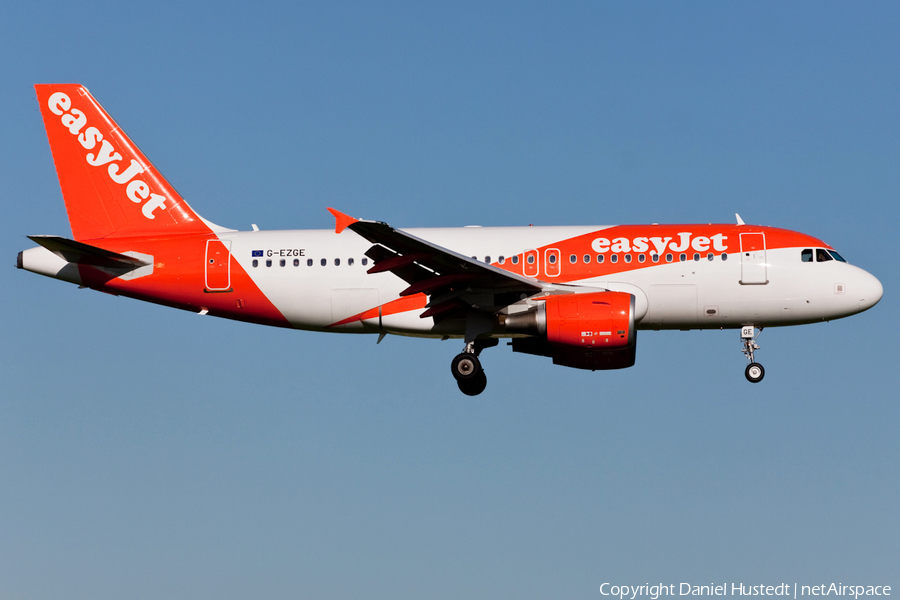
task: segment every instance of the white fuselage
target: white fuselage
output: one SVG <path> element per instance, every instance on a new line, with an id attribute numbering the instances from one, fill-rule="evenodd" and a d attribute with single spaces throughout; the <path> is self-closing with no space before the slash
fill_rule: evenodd
<path id="1" fill-rule="evenodd" d="M 555 283 L 542 277 L 546 262 L 545 251 L 538 250 L 530 272 L 550 290 L 576 286 L 634 293 L 639 329 L 733 328 L 749 323 L 764 326 L 790 325 L 839 318 L 867 309 L 882 297 L 879 280 L 860 268 L 834 260 L 826 262 L 800 262 L 800 247 L 767 249 L 763 265 L 764 283 L 742 284 L 742 254 L 703 253 L 694 261 L 692 251 L 682 263 L 677 254 L 667 263 L 663 254 L 655 264 L 648 252 L 639 268 L 570 279 L 565 273 L 573 267 L 565 254 L 553 268 Z M 456 333 L 437 328 L 431 318 L 420 319 L 421 308 L 333 327 L 336 322 L 397 299 L 407 283 L 390 273 L 366 274 L 373 262 L 364 260 L 371 243 L 349 232 L 338 235 L 328 230 L 299 230 L 220 233 L 222 241 L 231 240 L 231 254 L 295 328 L 353 332 L 383 332 L 410 335 L 438 336 Z M 509 258 L 565 240 L 602 231 L 602 227 L 523 227 L 493 228 L 469 227 L 463 228 L 410 229 L 406 232 L 465 255 L 497 264 L 500 256 L 505 258 L 503 267 L 521 274 L 526 267 L 524 258 L 515 266 Z M 583 269 L 583 254 L 576 254 L 577 266 Z M 263 257 L 252 258 L 252 252 L 262 250 Z M 523 308 L 531 301 L 522 300 Z"/>

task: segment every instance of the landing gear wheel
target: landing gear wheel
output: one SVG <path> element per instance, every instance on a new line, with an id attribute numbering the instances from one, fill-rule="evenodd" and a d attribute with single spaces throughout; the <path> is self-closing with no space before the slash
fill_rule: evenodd
<path id="1" fill-rule="evenodd" d="M 458 355 L 452 360 L 451 367 L 452 374 L 458 383 L 468 382 L 476 379 L 480 373 L 483 375 L 483 370 L 477 356 L 473 353 L 464 352 Z"/>
<path id="2" fill-rule="evenodd" d="M 466 380 L 458 380 L 457 383 L 461 392 L 468 396 L 476 396 L 480 394 L 485 390 L 487 383 L 487 379 L 484 371 L 480 371 L 477 376 L 472 379 Z"/>
<path id="3" fill-rule="evenodd" d="M 756 342 L 756 340 L 762 332 L 763 327 L 759 327 L 759 332 L 754 337 L 755 327 L 751 324 L 746 324 L 741 327 L 742 351 L 749 361 L 749 363 L 745 370 L 745 376 L 748 381 L 752 383 L 758 383 L 763 379 L 765 372 L 763 366 L 755 361 L 754 352 L 761 348 Z"/>
<path id="4" fill-rule="evenodd" d="M 762 365 L 754 362 L 749 364 L 745 370 L 745 376 L 748 381 L 752 383 L 757 383 L 761 381 L 765 375 L 765 371 Z"/>

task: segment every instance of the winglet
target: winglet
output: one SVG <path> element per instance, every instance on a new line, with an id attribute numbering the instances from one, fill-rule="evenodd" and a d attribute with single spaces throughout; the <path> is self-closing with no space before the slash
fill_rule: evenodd
<path id="1" fill-rule="evenodd" d="M 738 226 L 742 226 L 746 224 L 744 222 L 742 219 L 739 214 L 735 213 L 735 215 L 737 223 Z"/>
<path id="2" fill-rule="evenodd" d="M 326 209 L 336 218 L 335 233 L 339 234 L 347 227 L 359 221 L 358 220 L 330 207 Z"/>

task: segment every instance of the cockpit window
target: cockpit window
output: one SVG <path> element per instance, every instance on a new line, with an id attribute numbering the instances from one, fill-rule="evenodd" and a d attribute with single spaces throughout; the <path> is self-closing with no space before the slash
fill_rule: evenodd
<path id="1" fill-rule="evenodd" d="M 839 253 L 833 250 L 828 251 L 835 260 L 842 262 L 847 262 Z"/>
<path id="2" fill-rule="evenodd" d="M 824 262 L 828 261 L 833 260 L 830 254 L 824 249 L 820 248 L 816 250 L 816 262 Z"/>
<path id="3" fill-rule="evenodd" d="M 801 258 L 802 262 L 813 262 L 813 253 L 812 249 L 803 249 L 801 252 Z"/>

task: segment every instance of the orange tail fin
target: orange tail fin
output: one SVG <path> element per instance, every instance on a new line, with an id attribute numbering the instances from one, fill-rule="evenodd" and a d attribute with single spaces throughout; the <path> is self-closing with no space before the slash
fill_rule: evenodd
<path id="1" fill-rule="evenodd" d="M 64 199 L 74 239 L 87 240 L 103 238 L 190 233 L 209 233 L 209 227 L 187 204 L 84 87 L 76 84 L 42 84 L 35 87 Z"/>

